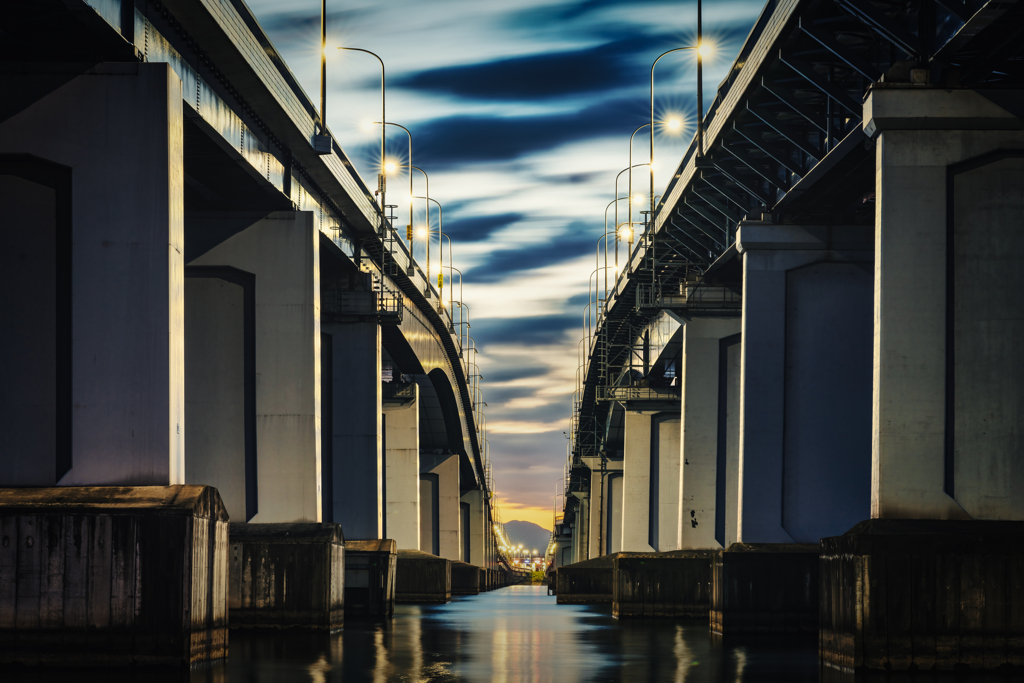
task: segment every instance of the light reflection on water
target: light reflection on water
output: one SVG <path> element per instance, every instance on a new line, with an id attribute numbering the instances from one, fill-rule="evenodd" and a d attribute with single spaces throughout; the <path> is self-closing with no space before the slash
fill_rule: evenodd
<path id="1" fill-rule="evenodd" d="M 669 681 L 677 683 L 748 683 L 752 681 L 818 681 L 816 643 L 812 640 L 792 641 L 777 640 L 739 645 L 713 643 L 705 623 L 664 620 L 619 621 L 612 618 L 608 607 L 558 605 L 542 586 L 515 586 L 477 596 L 464 597 L 442 606 L 399 606 L 393 621 L 376 623 L 348 620 L 342 633 L 324 637 L 306 633 L 231 633 L 231 660 L 192 672 L 191 683 L 340 683 L 344 681 L 507 683 L 617 681 Z"/>
<path id="2" fill-rule="evenodd" d="M 613 620 L 608 606 L 559 606 L 543 587 L 515 586 L 437 606 L 399 605 L 392 622 L 347 621 L 343 632 L 331 635 L 306 631 L 231 632 L 229 660 L 193 670 L 80 670 L 26 669 L 0 670 L 1 683 L 331 683 L 372 682 L 444 683 L 456 681 L 471 683 L 580 683 L 592 681 L 703 683 L 818 682 L 817 639 L 755 638 L 737 642 L 711 639 L 706 622 L 657 619 Z M 947 672 L 889 675 L 870 679 L 870 683 L 955 683 L 1020 680 L 1012 677 Z M 855 679 L 826 670 L 821 683 L 851 683 Z"/>

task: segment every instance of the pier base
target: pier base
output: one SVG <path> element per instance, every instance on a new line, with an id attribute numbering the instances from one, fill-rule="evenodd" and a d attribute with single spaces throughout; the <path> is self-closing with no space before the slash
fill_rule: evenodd
<path id="1" fill-rule="evenodd" d="M 955 668 L 988 669 L 1024 666 L 1024 522 L 872 519 L 859 524 L 844 535 L 821 539 L 820 657 L 824 665 L 841 670 L 946 670 Z"/>
<path id="2" fill-rule="evenodd" d="M 713 551 L 672 551 L 664 553 L 636 554 L 621 554 L 613 560 L 613 583 L 612 612 L 615 617 L 666 617 L 707 619 L 711 602 L 711 570 Z"/>
<path id="3" fill-rule="evenodd" d="M 417 550 L 399 550 L 397 557 L 396 592 L 396 603 L 445 603 L 451 601 L 452 591 L 452 561 Z"/>
<path id="4" fill-rule="evenodd" d="M 736 543 L 715 553 L 712 563 L 712 586 L 710 622 L 712 632 L 720 635 L 762 633 L 816 633 L 818 628 L 818 546 L 814 544 L 759 544 Z"/>
<path id="5" fill-rule="evenodd" d="M 481 592 L 480 579 L 480 569 L 472 564 L 460 561 L 456 561 L 451 563 L 451 587 L 453 595 L 477 595 Z"/>
<path id="6" fill-rule="evenodd" d="M 227 656 L 227 581 L 228 517 L 218 492 L 212 486 L 71 487 L 0 489 L 0 663 L 63 666 L 184 665 Z"/>
<path id="7" fill-rule="evenodd" d="M 395 582 L 397 563 L 396 541 L 391 539 L 382 540 L 346 540 L 345 551 L 344 609 L 347 617 L 389 618 L 393 616 L 395 601 Z"/>
<path id="8" fill-rule="evenodd" d="M 612 602 L 613 594 L 613 562 L 616 555 L 604 556 L 556 568 L 556 604 L 608 604 Z"/>
<path id="9" fill-rule="evenodd" d="M 283 628 L 294 627 L 329 630 L 341 629 L 344 621 L 344 592 L 345 546 L 340 525 L 331 523 L 250 524 L 232 523 L 230 527 L 230 546 L 229 603 L 231 628 Z"/>

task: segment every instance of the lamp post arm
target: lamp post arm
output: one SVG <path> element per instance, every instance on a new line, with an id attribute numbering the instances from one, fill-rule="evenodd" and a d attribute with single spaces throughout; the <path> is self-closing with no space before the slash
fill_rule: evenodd
<path id="1" fill-rule="evenodd" d="M 654 209 L 655 207 L 653 197 L 654 193 L 653 188 L 653 158 L 654 136 L 654 73 L 655 67 L 658 62 L 663 57 L 674 52 L 697 49 L 696 46 L 685 46 L 666 51 L 657 57 L 652 64 L 650 72 L 650 134 L 649 138 L 650 146 L 649 157 L 651 165 L 650 170 L 650 208 L 649 221 L 651 221 L 653 227 Z"/>
<path id="2" fill-rule="evenodd" d="M 380 161 L 382 168 L 384 181 L 381 191 L 382 218 L 387 210 L 383 208 L 385 204 L 386 176 L 386 172 L 383 168 L 386 156 L 386 110 L 385 66 L 383 61 L 380 56 L 373 52 L 362 48 L 347 47 L 341 46 L 336 49 L 361 52 L 373 56 L 380 63 L 381 71 L 381 134 Z"/>
<path id="3" fill-rule="evenodd" d="M 389 122 L 385 122 L 385 124 L 399 128 L 406 132 L 408 139 L 408 164 L 405 166 L 410 169 L 409 174 L 409 226 L 411 231 L 413 220 L 413 192 L 412 167 L 412 135 L 408 128 L 400 124 Z M 412 254 L 413 245 L 411 235 L 410 236 L 410 254 Z"/>
<path id="4" fill-rule="evenodd" d="M 430 247 L 430 239 L 429 200 L 430 195 L 429 190 L 429 178 L 426 172 L 420 168 L 410 164 L 410 168 L 417 170 L 422 173 L 425 179 L 425 197 L 421 197 L 426 200 L 426 210 L 425 212 L 427 237 L 426 252 L 426 259 L 428 275 L 428 283 L 429 281 Z"/>

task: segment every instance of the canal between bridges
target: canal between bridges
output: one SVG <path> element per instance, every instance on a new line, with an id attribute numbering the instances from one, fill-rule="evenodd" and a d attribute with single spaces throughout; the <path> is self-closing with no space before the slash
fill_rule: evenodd
<path id="1" fill-rule="evenodd" d="M 712 642 L 706 621 L 644 620 L 619 620 L 612 617 L 610 606 L 557 605 L 544 586 L 513 586 L 473 596 L 457 597 L 445 605 L 398 605 L 393 620 L 386 622 L 347 620 L 343 632 L 319 636 L 298 632 L 260 633 L 232 631 L 229 661 L 191 672 L 191 683 L 331 683 L 367 681 L 510 683 L 550 681 L 561 683 L 596 681 L 676 681 L 681 682 L 818 681 L 817 644 L 814 638 L 792 641 L 776 639 L 733 644 Z"/>

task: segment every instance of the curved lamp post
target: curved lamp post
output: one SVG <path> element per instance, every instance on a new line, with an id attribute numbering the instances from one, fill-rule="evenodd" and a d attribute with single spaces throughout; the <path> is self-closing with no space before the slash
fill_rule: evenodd
<path id="1" fill-rule="evenodd" d="M 380 159 L 381 171 L 378 175 L 378 191 L 380 195 L 381 217 L 381 236 L 383 239 L 386 209 L 385 211 L 386 177 L 385 161 L 386 157 L 386 127 L 385 123 L 381 123 Z M 383 60 L 375 53 L 366 49 L 343 46 L 336 48 L 340 50 L 363 52 L 372 56 L 380 63 L 381 71 L 381 114 L 380 121 L 386 122 L 386 100 L 385 77 L 385 68 Z"/>
<path id="2" fill-rule="evenodd" d="M 412 159 L 412 136 L 410 130 L 399 124 L 391 122 L 384 122 L 385 126 L 393 126 L 401 129 L 406 132 L 408 139 L 408 163 L 402 166 L 410 169 L 409 174 L 409 228 L 407 234 L 407 239 L 410 245 L 410 255 L 412 255 L 413 243 L 413 193 L 412 168 L 416 168 L 411 165 Z M 385 171 L 388 167 L 385 163 Z M 374 122 L 375 125 L 381 122 Z"/>
<path id="3" fill-rule="evenodd" d="M 427 296 L 429 297 L 431 271 L 429 257 L 430 240 L 429 221 L 429 202 L 433 202 L 437 206 L 439 214 L 439 233 L 443 233 L 443 212 L 440 203 L 428 196 L 417 196 L 416 199 L 424 199 L 428 202 L 427 213 L 428 217 L 427 236 L 427 248 L 428 252 L 427 265 Z M 441 261 L 439 268 L 443 268 L 443 251 L 441 247 L 440 236 L 439 238 L 439 249 Z"/>
<path id="4" fill-rule="evenodd" d="M 707 50 L 703 43 L 702 36 L 702 1 L 698 0 L 697 5 L 697 38 L 696 45 L 676 48 L 667 51 L 658 56 L 652 64 L 650 74 L 650 135 L 649 139 L 651 168 L 650 173 L 650 209 L 649 220 L 653 222 L 655 209 L 653 167 L 654 129 L 654 69 L 659 60 L 663 57 L 676 51 L 695 50 L 697 55 L 697 157 L 703 157 L 703 113 L 702 74 L 702 59 Z"/>

